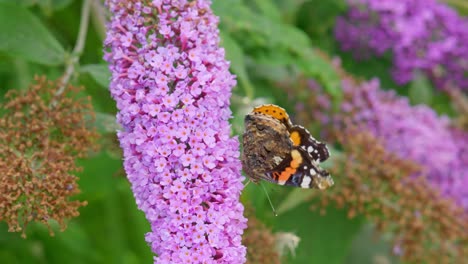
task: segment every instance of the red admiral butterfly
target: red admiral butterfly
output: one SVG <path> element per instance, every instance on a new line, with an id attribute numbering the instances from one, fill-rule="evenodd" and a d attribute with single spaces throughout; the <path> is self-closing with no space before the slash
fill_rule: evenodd
<path id="1" fill-rule="evenodd" d="M 320 167 L 319 163 L 325 161 L 329 156 L 329 151 L 325 144 L 316 140 L 304 127 L 292 124 L 286 111 L 279 106 L 268 104 L 254 108 L 245 118 L 245 131 L 243 135 L 243 158 L 242 156 L 243 169 L 253 182 L 257 182 L 261 179 L 282 185 L 295 186 L 293 187 L 326 189 L 334 184 L 333 180 L 328 172 Z"/>

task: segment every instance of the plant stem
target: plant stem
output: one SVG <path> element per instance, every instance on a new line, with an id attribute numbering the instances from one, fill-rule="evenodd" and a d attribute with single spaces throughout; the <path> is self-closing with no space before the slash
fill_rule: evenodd
<path id="1" fill-rule="evenodd" d="M 86 37 L 89 24 L 90 10 L 90 0 L 84 0 L 81 11 L 80 26 L 76 43 L 72 53 L 68 61 L 67 59 L 65 72 L 62 78 L 60 87 L 55 95 L 56 96 L 62 94 L 72 75 L 75 69 L 75 65 L 79 62 L 79 58 L 83 51 Z"/>
<path id="2" fill-rule="evenodd" d="M 102 41 L 103 40 L 104 40 L 106 36 L 106 10 L 103 5 L 104 4 L 100 1 L 95 1 L 95 0 L 91 2 L 92 9 L 91 7 L 93 25 Z"/>

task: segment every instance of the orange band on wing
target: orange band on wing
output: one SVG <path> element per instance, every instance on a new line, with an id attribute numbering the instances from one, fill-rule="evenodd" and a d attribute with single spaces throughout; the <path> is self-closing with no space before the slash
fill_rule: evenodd
<path id="1" fill-rule="evenodd" d="M 297 131 L 293 131 L 290 135 L 290 139 L 292 140 L 294 146 L 299 146 L 301 143 L 301 139 L 300 135 Z"/>
<path id="2" fill-rule="evenodd" d="M 299 167 L 300 163 L 300 161 L 298 160 L 293 160 L 290 162 L 290 166 L 295 169 Z"/>
<path id="3" fill-rule="evenodd" d="M 277 172 L 273 172 L 273 179 L 277 181 L 278 181 L 279 184 L 283 184 L 289 180 L 289 178 L 297 172 L 297 168 L 302 164 L 303 160 L 301 153 L 297 150 L 295 149 L 291 151 L 291 159 L 289 167 L 286 167 L 281 173 Z"/>
<path id="4" fill-rule="evenodd" d="M 279 176 L 278 181 L 281 182 L 286 182 L 291 176 L 292 175 L 296 172 L 296 169 L 289 167 L 287 167 Z"/>
<path id="5" fill-rule="evenodd" d="M 297 150 L 292 150 L 291 153 L 292 159 L 290 163 L 290 166 L 295 169 L 298 168 L 303 161 L 303 159 L 301 153 Z"/>
<path id="6" fill-rule="evenodd" d="M 275 105 L 267 104 L 269 105 L 264 105 L 257 107 L 253 109 L 253 112 L 263 113 L 283 122 L 289 123 L 289 117 L 285 109 Z"/>

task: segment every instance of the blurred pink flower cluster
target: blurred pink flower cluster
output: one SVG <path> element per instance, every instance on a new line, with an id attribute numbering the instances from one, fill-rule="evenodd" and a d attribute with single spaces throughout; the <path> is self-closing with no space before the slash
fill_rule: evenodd
<path id="1" fill-rule="evenodd" d="M 435 0 L 347 0 L 350 9 L 344 16 L 338 18 L 335 28 L 335 35 L 343 50 L 353 52 L 356 57 L 363 58 L 373 55 L 380 56 L 387 52 L 391 53 L 393 64 L 393 76 L 397 83 L 403 84 L 413 80 L 416 72 L 420 71 L 424 73 L 434 82 L 436 86 L 442 89 L 448 86 L 454 86 L 464 90 L 468 90 L 468 36 L 468 19 L 462 17 L 444 3 L 440 3 Z"/>
<path id="2" fill-rule="evenodd" d="M 316 82 L 312 80 L 308 83 L 309 88 L 316 96 L 316 107 L 313 115 L 316 120 L 320 120 L 323 126 L 328 126 L 333 129 L 340 130 L 350 125 L 357 126 L 365 131 L 369 131 L 384 144 L 387 151 L 397 154 L 400 158 L 412 161 L 421 165 L 430 183 L 439 190 L 444 196 L 452 198 L 468 212 L 468 133 L 452 126 L 448 116 L 438 116 L 436 112 L 428 106 L 422 105 L 411 106 L 407 98 L 399 96 L 392 90 L 386 91 L 381 88 L 379 80 L 375 79 L 359 83 L 350 78 L 342 78 L 343 99 L 338 114 L 331 114 L 332 108 L 330 97 L 323 92 L 321 86 Z"/>

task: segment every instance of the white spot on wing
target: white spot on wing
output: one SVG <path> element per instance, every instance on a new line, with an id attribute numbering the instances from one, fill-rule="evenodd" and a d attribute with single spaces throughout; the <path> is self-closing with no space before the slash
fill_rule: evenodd
<path id="1" fill-rule="evenodd" d="M 284 159 L 278 156 L 275 156 L 274 155 L 273 160 L 275 163 L 277 165 Z"/>
<path id="2" fill-rule="evenodd" d="M 310 171 L 310 175 L 314 176 L 315 174 L 316 176 L 316 172 L 314 168 L 311 168 Z"/>
<path id="3" fill-rule="evenodd" d="M 308 188 L 311 182 L 311 177 L 307 176 L 304 176 L 302 180 L 301 187 L 304 188 Z"/>

